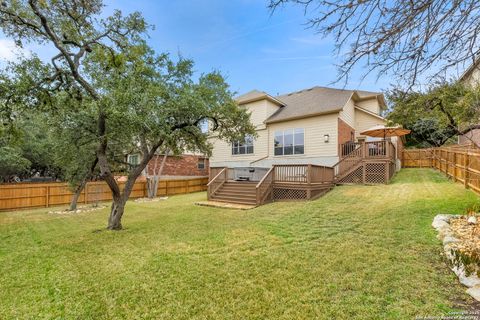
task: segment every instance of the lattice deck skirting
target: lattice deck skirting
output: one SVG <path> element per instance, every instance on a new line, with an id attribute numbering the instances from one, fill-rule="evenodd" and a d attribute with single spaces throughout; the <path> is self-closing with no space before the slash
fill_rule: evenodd
<path id="1" fill-rule="evenodd" d="M 280 183 L 273 186 L 273 200 L 310 200 L 315 199 L 319 197 L 327 192 L 332 189 L 334 185 L 330 183 L 328 184 L 304 184 L 284 183 Z"/>
<path id="2" fill-rule="evenodd" d="M 337 180 L 337 184 L 384 184 L 388 183 L 393 176 L 395 172 L 395 163 L 392 161 L 370 160 L 366 160 L 361 162 L 346 174 Z"/>

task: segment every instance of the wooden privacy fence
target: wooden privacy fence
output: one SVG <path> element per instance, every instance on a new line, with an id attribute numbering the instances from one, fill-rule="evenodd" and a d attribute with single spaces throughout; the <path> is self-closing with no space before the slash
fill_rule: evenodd
<path id="1" fill-rule="evenodd" d="M 69 204 L 71 200 L 72 194 L 66 183 L 57 183 L 28 183 L 6 184 L 0 184 L 0 211 L 29 208 Z M 163 196 L 188 193 L 207 190 L 208 177 L 199 177 L 198 178 L 171 180 L 159 180 L 157 196 Z M 81 194 L 78 203 L 85 204 L 111 200 L 112 198 L 110 189 L 104 181 L 98 182 L 89 182 Z M 130 198 L 139 198 L 147 196 L 147 186 L 146 181 L 137 181 L 134 186 Z M 119 183 L 121 189 L 123 189 L 125 183 Z"/>
<path id="2" fill-rule="evenodd" d="M 466 188 L 470 188 L 480 194 L 480 150 L 461 147 L 450 147 L 448 148 L 414 149 L 407 149 L 403 151 L 403 156 L 402 167 L 413 168 L 429 167 L 434 168 L 444 173 L 447 177 L 451 177 L 454 181 L 462 183 Z"/>

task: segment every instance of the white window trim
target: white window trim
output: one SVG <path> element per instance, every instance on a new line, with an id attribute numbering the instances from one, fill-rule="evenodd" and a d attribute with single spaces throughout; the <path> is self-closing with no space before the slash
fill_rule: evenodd
<path id="1" fill-rule="evenodd" d="M 290 157 L 294 156 L 298 157 L 307 155 L 306 154 L 306 146 L 305 142 L 306 138 L 305 129 L 303 128 L 295 128 L 291 129 L 275 130 L 273 133 L 274 140 L 273 149 L 273 156 L 276 157 Z M 284 154 L 280 155 L 276 155 L 275 152 L 275 142 L 276 132 L 278 131 L 282 131 L 282 142 L 283 140 L 282 147 L 282 148 L 284 152 L 285 145 L 284 141 L 285 131 L 292 130 L 293 130 L 293 153 L 295 149 L 295 130 L 301 130 L 299 129 L 303 130 L 303 137 L 304 135 L 303 142 L 303 146 L 304 148 L 303 153 L 295 154 L 296 153 L 286 155 Z"/>
<path id="2" fill-rule="evenodd" d="M 244 143 L 245 153 L 241 154 L 240 153 L 236 154 L 233 153 L 234 146 L 232 145 L 236 142 L 240 142 L 239 141 L 235 141 L 230 144 L 231 146 L 230 150 L 231 156 L 235 157 L 240 156 L 250 156 L 255 155 L 255 150 L 254 141 L 255 141 L 252 136 L 251 138 L 252 140 L 251 147 L 253 148 L 253 152 L 249 153 L 247 153 L 247 144 L 245 143 L 248 136 L 246 136 L 245 139 Z M 237 148 L 239 148 L 238 146 Z"/>

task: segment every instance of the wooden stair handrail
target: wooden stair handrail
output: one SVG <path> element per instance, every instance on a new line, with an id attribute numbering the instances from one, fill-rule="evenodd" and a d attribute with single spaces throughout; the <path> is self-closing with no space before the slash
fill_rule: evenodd
<path id="1" fill-rule="evenodd" d="M 227 168 L 228 167 L 224 167 L 209 183 L 208 181 L 207 187 L 211 185 Z"/>
<path id="2" fill-rule="evenodd" d="M 207 199 L 210 200 L 213 195 L 221 188 L 227 179 L 227 167 L 224 167 L 207 185 Z M 212 189 L 213 185 L 211 184 L 216 183 L 217 183 L 217 179 L 220 180 L 220 176 L 223 175 L 224 175 L 224 180 L 222 181 L 218 181 L 220 182 L 218 186 L 213 191 Z"/>
<path id="3" fill-rule="evenodd" d="M 262 178 L 256 186 L 256 189 L 258 189 L 264 181 L 268 175 L 273 169 L 274 171 L 274 166 L 272 166 Z"/>
<path id="4" fill-rule="evenodd" d="M 267 195 L 271 188 L 274 182 L 274 177 L 273 172 L 275 168 L 274 164 L 262 178 L 256 186 L 255 188 L 256 190 L 256 204 L 259 205 L 263 203 L 266 195 Z M 260 188 L 270 174 L 272 177 L 271 186 L 263 193 L 265 194 L 260 194 Z"/>

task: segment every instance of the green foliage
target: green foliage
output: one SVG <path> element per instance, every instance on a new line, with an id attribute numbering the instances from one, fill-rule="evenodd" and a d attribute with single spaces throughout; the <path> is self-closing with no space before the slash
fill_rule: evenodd
<path id="1" fill-rule="evenodd" d="M 24 174 L 29 171 L 31 163 L 26 159 L 22 155 L 20 150 L 7 146 L 2 146 L 4 147 L 0 147 L 0 180 L 7 181 L 15 176 Z"/>
<path id="2" fill-rule="evenodd" d="M 407 92 L 397 89 L 392 90 L 387 94 L 387 98 L 392 106 L 390 111 L 387 117 L 389 121 L 395 124 L 401 124 L 406 128 L 412 130 L 411 134 L 406 136 L 408 146 L 427 147 L 440 146 L 453 140 L 460 130 L 462 130 L 472 124 L 476 124 L 476 120 L 480 114 L 479 99 L 480 93 L 479 89 L 467 87 L 458 82 L 443 82 L 432 85 L 426 92 Z"/>
<path id="3" fill-rule="evenodd" d="M 125 154 L 138 153 L 148 158 L 157 148 L 170 149 L 174 155 L 187 150 L 210 154 L 212 147 L 207 134 L 201 131 L 201 124 L 205 121 L 210 121 L 215 135 L 224 140 L 236 140 L 248 134 L 255 135 L 255 131 L 249 120 L 249 115 L 234 102 L 233 95 L 221 74 L 216 71 L 201 75 L 194 81 L 193 61 L 180 57 L 174 61 L 168 54 L 156 54 L 145 42 L 145 32 L 149 27 L 138 12 L 124 17 L 118 10 L 108 17 L 102 17 L 102 1 L 89 1 L 74 5 L 68 2 L 46 1 L 30 3 L 11 0 L 0 9 L 0 27 L 5 34 L 19 42 L 54 43 L 60 54 L 45 62 L 35 56 L 24 59 L 19 63 L 9 65 L 2 75 L 4 79 L 0 83 L 8 94 L 2 96 L 0 102 L 6 110 L 20 109 L 24 112 L 43 113 L 48 116 L 48 123 L 55 138 L 54 163 L 62 168 L 65 177 L 74 184 L 79 180 L 97 153 L 106 154 L 108 164 L 102 163 L 102 174 L 108 176 L 110 172 L 123 168 L 134 169 L 125 166 Z M 71 55 L 62 55 L 63 50 L 70 51 Z M 58 37 L 50 37 L 52 31 Z"/>

